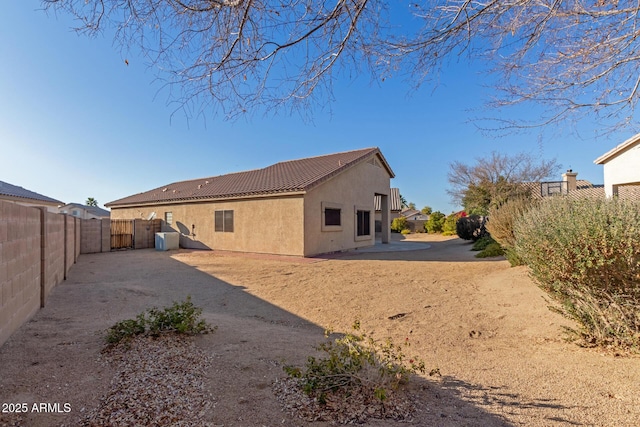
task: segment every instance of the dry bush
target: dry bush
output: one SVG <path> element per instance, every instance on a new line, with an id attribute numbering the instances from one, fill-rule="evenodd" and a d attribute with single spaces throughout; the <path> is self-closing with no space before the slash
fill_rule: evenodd
<path id="1" fill-rule="evenodd" d="M 583 339 L 584 344 L 621 347 L 640 352 L 640 202 L 622 201 L 616 199 L 571 201 L 565 198 L 550 198 L 518 219 L 515 224 L 515 253 L 529 266 L 535 281 L 559 303 L 558 311 L 579 323 L 581 329 L 572 331 Z"/>
<path id="2" fill-rule="evenodd" d="M 506 258 L 508 259 L 512 266 L 521 265 L 522 261 L 514 251 L 515 241 L 514 226 L 515 222 L 529 210 L 536 206 L 538 202 L 527 197 L 520 197 L 511 199 L 499 206 L 491 207 L 489 213 L 489 221 L 487 221 L 486 228 L 494 240 L 500 244 L 504 250 Z"/>

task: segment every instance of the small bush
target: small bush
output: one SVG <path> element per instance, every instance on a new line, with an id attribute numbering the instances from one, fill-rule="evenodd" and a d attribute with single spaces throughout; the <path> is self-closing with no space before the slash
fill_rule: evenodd
<path id="1" fill-rule="evenodd" d="M 503 256 L 505 252 L 504 251 L 500 244 L 494 241 L 494 242 L 488 244 L 485 248 L 475 255 L 476 258 L 485 258 L 492 257 Z"/>
<path id="2" fill-rule="evenodd" d="M 405 217 L 397 217 L 399 218 L 394 218 L 391 224 L 391 231 L 400 233 L 404 230 L 409 228 L 409 226 Z"/>
<path id="3" fill-rule="evenodd" d="M 428 220 L 424 224 L 425 230 L 429 233 L 439 233 L 443 231 L 443 227 L 445 220 L 445 215 L 439 211 L 434 211 L 436 212 L 431 213 Z"/>
<path id="4" fill-rule="evenodd" d="M 161 310 L 157 308 L 153 308 L 144 313 L 139 314 L 135 319 L 130 319 L 118 322 L 113 326 L 107 330 L 106 340 L 108 344 L 114 345 L 132 338 L 138 335 L 148 335 L 157 336 L 162 333 L 168 332 L 172 332 L 184 334 L 195 334 L 212 332 L 215 328 L 211 328 L 204 320 L 199 320 L 202 310 L 194 306 L 188 296 L 185 301 L 181 303 L 175 303 L 170 307 Z"/>
<path id="5" fill-rule="evenodd" d="M 471 249 L 473 251 L 481 251 L 485 249 L 489 244 L 494 243 L 495 243 L 495 240 L 490 236 L 486 236 L 477 240 L 473 245 Z"/>
<path id="6" fill-rule="evenodd" d="M 392 414 L 393 407 L 385 409 L 385 402 L 391 399 L 402 384 L 406 383 L 411 376 L 419 372 L 425 374 L 425 363 L 416 357 L 408 358 L 404 352 L 409 345 L 409 338 L 401 345 L 394 344 L 390 338 L 380 343 L 370 335 L 360 332 L 360 324 L 356 321 L 353 326 L 353 331 L 332 341 L 328 340 L 315 348 L 324 355 L 320 357 L 309 356 L 304 368 L 285 366 L 284 370 L 290 377 L 295 379 L 302 391 L 328 410 L 340 411 L 341 404 L 335 402 L 344 402 L 353 399 L 366 402 L 377 402 L 370 413 Z M 364 421 L 357 415 L 353 420 Z M 432 373 L 439 373 L 436 368 Z M 332 402 L 331 406 L 326 404 Z"/>
<path id="7" fill-rule="evenodd" d="M 410 229 L 403 229 L 401 232 L 402 235 L 406 235 L 411 233 Z"/>
<path id="8" fill-rule="evenodd" d="M 482 237 L 485 237 L 487 234 L 485 227 L 485 222 L 483 218 L 479 216 L 475 215 L 459 218 L 456 224 L 456 234 L 461 238 L 465 240 L 470 240 L 475 242 Z"/>
<path id="9" fill-rule="evenodd" d="M 452 214 L 446 217 L 442 227 L 443 235 L 448 236 L 457 234 L 457 222 L 459 218 L 459 216 L 455 214 Z"/>
<path id="10" fill-rule="evenodd" d="M 640 351 L 640 203 L 614 199 L 573 201 L 566 198 L 557 197 L 546 201 L 517 220 L 515 224 L 515 252 L 530 267 L 534 280 L 559 303 L 557 310 L 580 325 L 578 329 L 569 330 L 573 335 L 581 338 L 584 344 L 606 346 L 610 345 Z"/>
<path id="11" fill-rule="evenodd" d="M 529 198 L 520 197 L 511 199 L 499 206 L 492 206 L 489 211 L 489 220 L 486 226 L 487 230 L 495 240 L 502 246 L 505 251 L 505 255 L 512 266 L 521 265 L 522 261 L 517 254 L 514 248 L 515 244 L 514 223 L 528 211 L 536 206 L 538 202 Z"/>

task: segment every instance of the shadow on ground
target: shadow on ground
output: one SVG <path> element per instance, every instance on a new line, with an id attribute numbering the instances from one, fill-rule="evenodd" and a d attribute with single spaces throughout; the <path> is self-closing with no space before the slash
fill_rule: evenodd
<path id="1" fill-rule="evenodd" d="M 130 318 L 149 308 L 166 306 L 190 296 L 195 305 L 202 308 L 205 319 L 219 328 L 215 334 L 197 338 L 197 344 L 214 356 L 214 362 L 208 382 L 215 405 L 207 416 L 215 424 L 244 426 L 273 425 L 308 425 L 283 412 L 270 389 L 276 377 L 283 377 L 282 363 L 303 364 L 315 344 L 322 340 L 323 328 L 247 292 L 243 287 L 230 284 L 172 258 L 170 253 L 151 250 L 82 255 L 69 274 L 69 279 L 55 288 L 46 307 L 12 336 L 0 349 L 0 402 L 49 402 L 70 403 L 71 411 L 67 413 L 0 414 L 0 425 L 24 425 L 33 426 L 74 425 L 84 412 L 96 407 L 108 389 L 113 372 L 101 360 L 104 331 L 115 322 Z M 554 405 L 554 402 L 520 402 L 517 396 L 506 391 L 470 384 L 445 376 L 440 380 L 418 379 L 414 385 L 419 402 L 419 410 L 413 424 L 440 426 L 511 426 L 506 416 L 485 411 L 486 402 L 499 403 L 506 415 L 512 407 L 520 405 Z M 388 254 L 371 254 L 372 259 L 394 259 Z M 425 250 L 425 259 L 436 259 L 435 251 Z M 389 421 L 373 421 L 368 425 L 396 425 Z M 309 425 L 329 425 L 318 422 Z"/>

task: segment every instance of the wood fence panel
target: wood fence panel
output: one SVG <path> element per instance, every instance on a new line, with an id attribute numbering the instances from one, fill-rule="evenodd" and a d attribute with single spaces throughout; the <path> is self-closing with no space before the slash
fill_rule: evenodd
<path id="1" fill-rule="evenodd" d="M 134 220 L 111 220 L 111 250 L 118 249 L 131 248 L 133 247 L 134 225 Z"/>

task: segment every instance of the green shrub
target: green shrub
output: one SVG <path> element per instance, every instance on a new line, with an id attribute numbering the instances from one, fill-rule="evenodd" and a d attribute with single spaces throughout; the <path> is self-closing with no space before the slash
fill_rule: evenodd
<path id="1" fill-rule="evenodd" d="M 578 322 L 580 328 L 569 330 L 585 342 L 594 345 L 613 345 L 640 351 L 640 202 L 624 202 L 616 199 L 572 201 L 566 198 L 559 197 L 549 199 L 517 220 L 515 224 L 515 252 L 530 267 L 533 277 L 541 288 L 550 294 L 560 304 L 556 309 L 564 315 Z"/>
<path id="2" fill-rule="evenodd" d="M 461 238 L 465 240 L 471 240 L 475 242 L 482 237 L 486 236 L 486 230 L 484 226 L 484 220 L 479 216 L 475 215 L 471 215 L 471 216 L 459 218 L 456 224 L 456 234 Z"/>
<path id="3" fill-rule="evenodd" d="M 425 230 L 429 233 L 439 233 L 443 231 L 443 227 L 445 220 L 445 215 L 439 211 L 435 211 L 430 215 L 428 220 L 424 223 Z"/>
<path id="4" fill-rule="evenodd" d="M 403 229 L 404 230 L 409 228 L 406 217 L 397 217 L 399 218 L 394 218 L 391 224 L 391 231 L 401 233 Z"/>
<path id="5" fill-rule="evenodd" d="M 198 319 L 203 311 L 199 308 L 196 308 L 192 303 L 189 295 L 184 302 L 180 303 L 175 302 L 172 306 L 161 310 L 155 307 L 144 313 L 137 315 L 135 319 L 130 319 L 118 322 L 113 326 L 107 330 L 106 340 L 108 344 L 114 345 L 120 342 L 125 341 L 137 335 L 149 335 L 156 336 L 166 332 L 173 332 L 183 334 L 192 334 L 207 333 L 214 330 L 203 320 Z"/>
<path id="6" fill-rule="evenodd" d="M 285 366 L 284 370 L 290 377 L 298 379 L 298 383 L 304 392 L 322 404 L 326 403 L 329 398 L 337 395 L 344 399 L 352 397 L 356 394 L 375 397 L 379 402 L 383 402 L 414 374 L 425 372 L 425 363 L 416 357 L 408 358 L 404 352 L 409 344 L 408 338 L 402 345 L 397 345 L 389 338 L 382 343 L 377 341 L 370 335 L 360 332 L 360 324 L 356 321 L 353 326 L 353 331 L 332 341 L 328 340 L 315 348 L 325 355 L 320 357 L 309 356 L 304 368 Z"/>
<path id="7" fill-rule="evenodd" d="M 477 258 L 485 258 L 492 257 L 503 256 L 505 252 L 504 251 L 500 244 L 494 241 L 494 242 L 490 243 L 483 249 L 474 256 Z"/>
<path id="8" fill-rule="evenodd" d="M 473 245 L 471 249 L 473 251 L 481 251 L 485 249 L 489 244 L 494 243 L 495 243 L 495 240 L 490 236 L 486 236 L 477 240 Z"/>
<path id="9" fill-rule="evenodd" d="M 451 214 L 445 218 L 442 229 L 443 233 L 443 235 L 447 236 L 452 235 L 456 235 L 457 233 L 456 227 L 458 219 L 459 219 L 458 215 L 454 214 Z"/>
<path id="10" fill-rule="evenodd" d="M 489 221 L 487 221 L 486 228 L 495 241 L 501 245 L 505 251 L 505 255 L 512 266 L 521 265 L 522 261 L 517 254 L 514 248 L 515 244 L 514 226 L 515 222 L 529 210 L 535 207 L 538 202 L 530 198 L 522 197 L 510 199 L 499 206 L 492 206 L 489 211 Z"/>
<path id="11" fill-rule="evenodd" d="M 410 229 L 403 229 L 401 232 L 401 234 L 406 235 L 411 233 Z"/>

